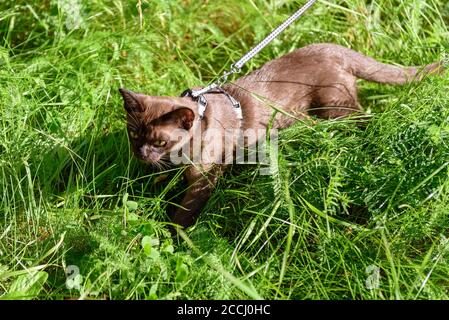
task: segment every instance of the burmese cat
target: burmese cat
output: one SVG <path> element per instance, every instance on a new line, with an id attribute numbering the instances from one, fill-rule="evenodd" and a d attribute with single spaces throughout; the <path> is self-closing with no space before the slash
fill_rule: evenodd
<path id="1" fill-rule="evenodd" d="M 277 129 L 285 128 L 297 120 L 312 114 L 322 118 L 334 118 L 343 117 L 362 110 L 357 97 L 357 78 L 388 84 L 402 84 L 420 80 L 429 73 L 442 73 L 443 65 L 440 61 L 421 68 L 413 67 L 401 67 L 381 63 L 352 50 L 335 44 L 314 44 L 299 49 L 265 64 L 261 68 L 222 87 L 227 92 L 240 102 L 243 114 L 243 120 L 237 119 L 232 106 L 224 94 L 204 94 L 209 102 L 203 120 L 199 117 L 197 103 L 188 97 L 160 97 L 134 93 L 124 89 L 120 89 L 127 113 L 129 136 L 135 156 L 146 163 L 161 166 L 170 162 L 169 153 L 178 150 L 193 138 L 195 130 L 213 129 L 217 132 L 223 132 L 227 129 L 266 128 L 274 111 L 260 96 L 287 112 L 288 114 L 277 113 L 273 125 Z M 186 227 L 192 225 L 209 197 L 216 182 L 226 165 L 209 162 L 189 165 L 185 174 L 190 187 L 172 219 L 174 223 Z M 174 142 L 171 137 L 171 133 L 175 130 L 182 132 Z M 202 140 L 202 144 L 211 143 Z"/>

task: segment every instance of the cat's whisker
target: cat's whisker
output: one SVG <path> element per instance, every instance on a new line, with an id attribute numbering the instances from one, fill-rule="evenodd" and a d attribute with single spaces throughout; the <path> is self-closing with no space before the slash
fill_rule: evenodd
<path id="1" fill-rule="evenodd" d="M 172 164 L 167 155 L 164 155 L 156 162 L 151 163 L 151 166 L 155 169 L 159 171 L 164 171 L 170 168 Z"/>
<path id="2" fill-rule="evenodd" d="M 128 121 L 128 125 L 133 125 L 134 127 L 138 127 L 139 121 L 137 117 L 134 113 L 128 113 L 128 115 L 131 121 Z"/>
<path id="3" fill-rule="evenodd" d="M 129 121 L 128 124 L 129 126 L 135 128 L 133 129 L 137 129 L 139 125 L 138 126 L 138 121 L 135 119 L 131 118 L 132 121 Z"/>
<path id="4" fill-rule="evenodd" d="M 170 164 L 168 162 L 164 161 L 160 161 L 161 168 L 162 170 L 166 170 L 169 169 Z"/>
<path id="5" fill-rule="evenodd" d="M 163 171 L 164 168 L 162 163 L 159 161 L 158 160 L 157 165 L 159 171 Z"/>

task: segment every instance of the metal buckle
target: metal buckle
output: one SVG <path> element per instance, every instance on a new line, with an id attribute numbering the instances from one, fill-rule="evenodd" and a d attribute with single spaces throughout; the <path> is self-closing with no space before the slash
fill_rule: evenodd
<path id="1" fill-rule="evenodd" d="M 208 105 L 208 102 L 203 93 L 196 96 L 193 95 L 193 91 L 190 89 L 186 89 L 185 91 L 181 93 L 180 97 L 190 97 L 192 100 L 197 101 L 198 107 L 198 111 L 200 119 L 203 119 L 206 110 Z M 240 102 L 235 99 L 228 93 L 226 91 L 219 87 L 217 87 L 219 92 L 225 95 L 228 99 L 234 108 L 234 110 L 238 119 L 241 120 L 243 119 L 242 111 Z"/>
<path id="2" fill-rule="evenodd" d="M 181 93 L 180 97 L 184 97 L 189 96 L 187 97 L 192 97 L 192 91 L 190 88 L 185 90 Z"/>

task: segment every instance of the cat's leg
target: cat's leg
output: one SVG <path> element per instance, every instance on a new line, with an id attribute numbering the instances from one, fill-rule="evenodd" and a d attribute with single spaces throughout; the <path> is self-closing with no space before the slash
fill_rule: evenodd
<path id="1" fill-rule="evenodd" d="M 176 210 L 172 220 L 175 223 L 185 228 L 191 226 L 196 220 L 201 211 L 208 200 L 215 186 L 225 167 L 225 165 L 211 164 L 209 165 L 190 165 L 186 170 L 185 174 L 188 184 L 188 189 L 181 203 L 180 207 Z"/>
<path id="2" fill-rule="evenodd" d="M 318 86 L 314 88 L 313 99 L 312 105 L 309 111 L 309 114 L 328 119 L 331 118 L 338 118 L 345 117 L 356 112 L 362 112 L 363 110 L 358 101 L 357 96 L 357 91 L 356 78 L 351 75 L 346 74 L 340 76 L 337 81 L 330 83 L 332 84 Z"/>

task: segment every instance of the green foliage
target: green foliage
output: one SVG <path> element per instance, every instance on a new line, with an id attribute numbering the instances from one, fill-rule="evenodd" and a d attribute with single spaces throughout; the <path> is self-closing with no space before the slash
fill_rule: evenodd
<path id="1" fill-rule="evenodd" d="M 18 276 L 10 285 L 9 292 L 1 297 L 3 299 L 9 299 L 13 300 L 24 299 L 31 299 L 36 298 L 42 289 L 44 285 L 48 278 L 48 274 L 43 271 L 38 271 L 36 272 L 32 272 L 29 274 L 23 274 Z"/>
<path id="2" fill-rule="evenodd" d="M 223 177 L 196 226 L 187 232 L 188 238 L 173 239 L 168 232 L 166 209 L 183 192 L 182 168 L 158 173 L 132 159 L 125 129 L 125 116 L 117 89 L 122 86 L 154 95 L 179 95 L 185 88 L 208 83 L 267 34 L 305 1 L 142 1 L 104 0 L 70 0 L 20 1 L 5 0 L 0 5 L 0 299 L 236 299 L 260 297 L 274 299 L 447 299 L 449 176 L 449 77 L 432 77 L 420 83 L 396 87 L 361 82 L 360 98 L 370 118 L 298 123 L 280 133 L 278 169 L 272 176 L 262 176 L 254 165 L 235 167 Z M 298 47 L 317 42 L 332 42 L 348 46 L 387 63 L 422 65 L 449 55 L 449 4 L 444 0 L 321 1 L 248 64 L 248 70 Z"/>

